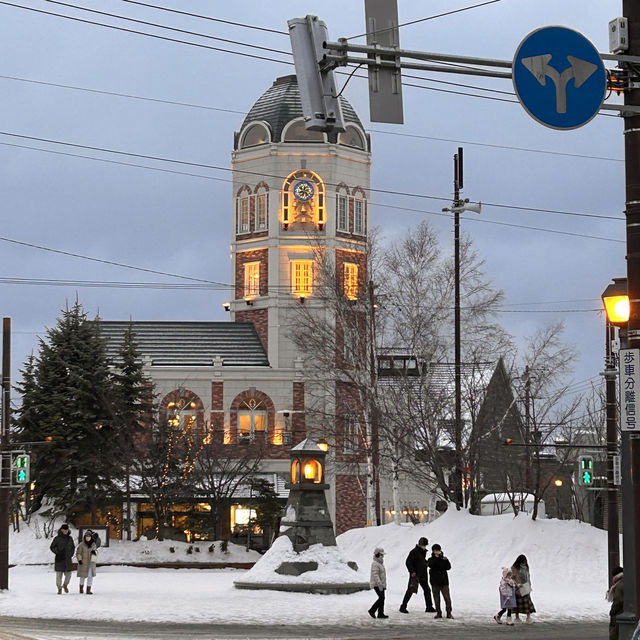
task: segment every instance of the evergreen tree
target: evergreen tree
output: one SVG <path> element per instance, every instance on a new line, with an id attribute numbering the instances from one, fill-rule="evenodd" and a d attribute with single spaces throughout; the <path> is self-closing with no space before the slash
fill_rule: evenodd
<path id="1" fill-rule="evenodd" d="M 55 328 L 47 330 L 46 338 L 40 340 L 38 356 L 28 358 L 23 372 L 22 403 L 15 426 L 21 440 L 42 443 L 35 447 L 32 462 L 32 475 L 36 484 L 34 508 L 38 508 L 45 497 L 54 498 L 59 505 L 63 505 L 69 517 L 80 511 L 89 511 L 94 514 L 106 497 L 114 492 L 112 482 L 118 462 L 114 454 L 114 432 L 111 407 L 113 400 L 113 386 L 110 380 L 104 345 L 99 336 L 98 322 L 90 322 L 81 304 L 76 302 L 73 306 L 62 311 Z"/>

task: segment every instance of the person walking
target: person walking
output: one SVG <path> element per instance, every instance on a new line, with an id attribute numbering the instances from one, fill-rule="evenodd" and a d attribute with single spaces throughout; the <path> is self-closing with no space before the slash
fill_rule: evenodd
<path id="1" fill-rule="evenodd" d="M 386 618 L 390 617 L 384 614 L 385 592 L 387 586 L 386 577 L 386 570 L 384 566 L 384 550 L 379 547 L 374 549 L 373 560 L 372 560 L 370 576 L 370 585 L 375 591 L 378 597 L 376 601 L 368 611 L 369 615 L 373 618 L 376 618 L 376 610 L 378 618 Z"/>
<path id="2" fill-rule="evenodd" d="M 79 592 L 83 594 L 85 579 L 87 580 L 87 584 L 86 595 L 92 595 L 92 589 L 93 579 L 96 574 L 97 560 L 97 545 L 95 541 L 93 533 L 90 529 L 84 533 L 82 541 L 79 544 L 76 551 L 76 556 L 78 564 L 77 571 L 77 575 L 79 579 Z"/>
<path id="3" fill-rule="evenodd" d="M 515 617 L 516 621 L 520 621 L 520 614 L 525 614 L 526 618 L 525 622 L 529 624 L 533 622 L 531 618 L 531 614 L 537 612 L 530 596 L 532 589 L 531 585 L 530 572 L 527 559 L 525 555 L 521 554 L 516 559 L 511 569 L 516 585 L 516 602 Z"/>
<path id="4" fill-rule="evenodd" d="M 446 617 L 453 620 L 449 585 L 448 572 L 451 568 L 450 560 L 445 557 L 439 543 L 432 545 L 432 553 L 427 562 L 430 580 L 436 612 L 435 618 L 442 618 L 441 602 L 440 595 L 444 598 L 446 609 Z"/>
<path id="5" fill-rule="evenodd" d="M 420 585 L 424 593 L 426 612 L 435 612 L 432 602 L 431 594 L 428 582 L 428 572 L 426 556 L 428 543 L 427 537 L 421 537 L 416 545 L 409 553 L 406 559 L 405 563 L 409 573 L 409 583 L 401 605 L 399 611 L 402 613 L 408 613 L 407 605 L 412 595 L 418 592 L 418 585 Z"/>
<path id="6" fill-rule="evenodd" d="M 68 585 L 70 581 L 73 569 L 73 557 L 75 546 L 68 526 L 65 522 L 60 528 L 57 535 L 53 540 L 50 546 L 50 550 L 55 554 L 55 559 L 56 585 L 58 590 L 58 594 L 62 594 L 63 588 L 65 593 L 68 593 Z"/>
<path id="7" fill-rule="evenodd" d="M 616 617 L 622 613 L 624 609 L 623 598 L 623 568 L 618 566 L 612 570 L 612 583 L 610 588 L 607 593 L 607 600 L 612 603 L 609 613 L 610 618 L 609 629 L 609 636 L 610 640 L 618 640 L 619 636 L 619 626 L 617 622 Z"/>
<path id="8" fill-rule="evenodd" d="M 512 612 L 516 606 L 516 584 L 511 569 L 503 566 L 502 573 L 502 577 L 499 586 L 500 603 L 501 609 L 493 618 L 498 624 L 502 624 L 501 616 L 507 611 L 507 616 L 506 625 L 511 626 L 514 624 L 511 618 Z"/>

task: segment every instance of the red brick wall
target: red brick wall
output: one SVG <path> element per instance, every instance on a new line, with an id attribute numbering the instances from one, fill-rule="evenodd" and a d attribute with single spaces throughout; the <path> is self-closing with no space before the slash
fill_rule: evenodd
<path id="1" fill-rule="evenodd" d="M 366 476 L 344 475 L 336 475 L 336 536 L 352 528 L 362 527 L 366 525 L 366 498 L 364 492 L 366 489 Z"/>
<path id="2" fill-rule="evenodd" d="M 252 262 L 260 262 L 259 273 L 259 295 L 264 296 L 268 295 L 268 251 L 265 247 L 264 249 L 259 249 L 244 251 L 240 251 L 236 253 L 235 275 L 235 299 L 239 300 L 245 297 L 244 284 L 244 264 Z"/>
<path id="3" fill-rule="evenodd" d="M 236 311 L 235 316 L 235 322 L 250 322 L 254 324 L 260 340 L 266 352 L 268 352 L 268 308 L 257 309 L 250 308 L 245 311 Z"/>
<path id="4" fill-rule="evenodd" d="M 367 285 L 368 281 L 367 266 L 367 253 L 358 251 L 349 251 L 341 249 L 336 249 L 336 285 L 339 291 L 344 291 L 344 263 L 348 262 L 357 264 L 358 270 L 358 296 L 361 297 L 367 295 Z"/>
<path id="5" fill-rule="evenodd" d="M 211 409 L 210 430 L 216 432 L 224 431 L 224 416 L 223 393 L 224 386 L 222 382 L 212 382 L 211 387 Z"/>

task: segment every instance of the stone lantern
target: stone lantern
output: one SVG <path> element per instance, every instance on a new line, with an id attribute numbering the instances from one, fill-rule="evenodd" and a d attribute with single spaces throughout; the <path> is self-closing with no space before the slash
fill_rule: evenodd
<path id="1" fill-rule="evenodd" d="M 281 522 L 281 533 L 291 539 L 294 550 L 298 552 L 306 550 L 311 545 L 320 543 L 326 546 L 336 546 L 333 524 L 329 514 L 325 493 L 329 486 L 325 481 L 325 464 L 327 452 L 315 442 L 307 438 L 291 449 L 290 481 L 287 486 L 290 492 L 284 516 Z"/>

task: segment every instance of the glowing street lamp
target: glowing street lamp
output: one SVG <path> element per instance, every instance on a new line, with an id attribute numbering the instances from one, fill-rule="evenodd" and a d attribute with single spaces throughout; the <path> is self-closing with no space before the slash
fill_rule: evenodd
<path id="1" fill-rule="evenodd" d="M 608 322 L 616 326 L 625 326 L 629 319 L 630 309 L 629 298 L 627 294 L 627 287 L 626 278 L 615 278 L 612 283 L 605 290 L 602 295 Z"/>

